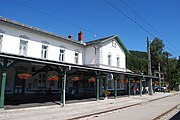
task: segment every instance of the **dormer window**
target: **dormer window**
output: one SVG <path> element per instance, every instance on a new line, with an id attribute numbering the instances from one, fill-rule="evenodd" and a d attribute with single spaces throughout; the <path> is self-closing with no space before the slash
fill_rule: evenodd
<path id="1" fill-rule="evenodd" d="M 114 40 L 112 40 L 112 47 L 115 47 L 116 49 L 116 41 Z"/>
<path id="2" fill-rule="evenodd" d="M 22 40 L 20 40 L 19 51 L 19 55 L 23 55 L 26 56 L 27 54 L 27 49 L 28 41 Z"/>

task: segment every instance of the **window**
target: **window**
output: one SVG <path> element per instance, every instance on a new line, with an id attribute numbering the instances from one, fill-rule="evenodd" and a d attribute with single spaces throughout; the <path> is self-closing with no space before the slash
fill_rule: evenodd
<path id="1" fill-rule="evenodd" d="M 19 54 L 22 55 L 26 56 L 27 54 L 27 47 L 28 41 L 22 40 L 20 40 L 19 50 Z"/>
<path id="2" fill-rule="evenodd" d="M 120 59 L 121 58 L 117 57 L 117 67 L 120 67 Z"/>
<path id="3" fill-rule="evenodd" d="M 111 54 L 108 54 L 108 65 L 111 65 Z"/>
<path id="4" fill-rule="evenodd" d="M 95 52 L 95 56 L 97 52 L 97 48 L 95 47 L 94 46 L 95 50 L 94 48 Z"/>
<path id="5" fill-rule="evenodd" d="M 4 36 L 0 35 L 0 52 L 2 48 L 2 41 L 3 37 Z"/>
<path id="6" fill-rule="evenodd" d="M 114 40 L 112 40 L 112 46 L 116 48 L 116 41 Z"/>
<path id="7" fill-rule="evenodd" d="M 79 53 L 76 52 L 75 55 L 75 63 L 78 64 L 79 62 Z"/>
<path id="8" fill-rule="evenodd" d="M 65 54 L 65 50 L 61 49 L 60 48 L 59 60 L 60 61 L 64 61 Z"/>
<path id="9" fill-rule="evenodd" d="M 48 46 L 44 45 L 42 45 L 41 58 L 45 58 L 46 59 L 48 55 Z"/>

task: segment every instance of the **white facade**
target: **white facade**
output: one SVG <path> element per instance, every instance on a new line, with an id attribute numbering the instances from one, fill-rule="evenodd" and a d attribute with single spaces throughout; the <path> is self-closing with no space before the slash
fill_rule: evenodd
<path id="1" fill-rule="evenodd" d="M 1 37 L 1 41 L 0 52 L 5 53 L 11 54 L 22 55 L 29 57 L 36 58 L 46 59 L 54 61 L 59 61 L 67 63 L 77 64 L 81 65 L 85 65 L 102 68 L 115 70 L 122 71 L 126 71 L 126 52 L 119 42 L 120 41 L 117 36 L 113 36 L 109 37 L 106 40 L 105 38 L 99 42 L 94 44 L 88 45 L 88 44 L 72 40 L 70 40 L 66 38 L 60 37 L 56 35 L 27 26 L 17 23 L 7 21 L 1 18 L 0 23 L 0 30 L 5 32 L 0 32 Z M 26 37 L 21 37 L 24 36 Z"/>
<path id="2" fill-rule="evenodd" d="M 106 39 L 101 41 L 101 42 L 97 44 L 93 44 L 85 48 L 85 64 L 90 66 L 102 68 L 107 69 L 109 69 L 121 71 L 127 71 L 126 66 L 126 57 L 125 52 L 121 46 L 118 42 L 118 41 L 114 35 L 107 40 Z"/>
<path id="3" fill-rule="evenodd" d="M 76 44 L 67 40 L 64 40 L 64 38 L 60 39 L 57 39 L 57 38 L 45 35 L 39 34 L 37 32 L 33 32 L 25 29 L 18 28 L 11 28 L 14 26 L 5 26 L 1 24 L 0 25 L 0 29 L 6 32 L 4 33 L 0 33 L 0 34 L 2 37 L 2 45 L 1 52 L 4 53 L 14 54 L 21 55 L 19 52 L 20 52 L 20 40 L 27 41 L 27 53 L 25 56 L 36 58 L 41 58 L 42 50 L 42 45 L 48 46 L 47 57 L 48 61 L 49 60 L 59 61 L 60 48 L 61 49 L 65 50 L 64 62 L 75 64 L 75 53 L 78 53 L 79 55 L 79 59 L 78 64 L 83 65 L 83 57 L 82 59 L 84 52 L 84 45 L 78 44 Z M 28 39 L 18 37 L 21 35 L 25 35 L 30 38 Z"/>

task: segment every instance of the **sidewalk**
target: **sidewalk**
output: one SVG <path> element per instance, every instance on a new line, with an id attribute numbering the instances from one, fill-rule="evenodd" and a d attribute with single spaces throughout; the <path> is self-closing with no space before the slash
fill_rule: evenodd
<path id="1" fill-rule="evenodd" d="M 84 102 L 80 103 L 76 103 L 68 104 L 63 108 L 62 108 L 58 105 L 49 106 L 37 107 L 28 108 L 0 111 L 0 120 L 25 120 L 50 120 L 63 120 L 72 118 L 86 115 L 98 112 L 101 112 L 106 110 L 113 109 L 121 107 L 123 107 L 139 103 L 146 102 L 151 100 L 156 99 L 167 96 L 179 93 L 180 92 L 176 92 L 174 93 L 156 93 L 152 96 L 148 95 L 143 95 L 142 97 L 138 96 L 123 97 L 115 99 L 111 99 L 96 101 Z"/>

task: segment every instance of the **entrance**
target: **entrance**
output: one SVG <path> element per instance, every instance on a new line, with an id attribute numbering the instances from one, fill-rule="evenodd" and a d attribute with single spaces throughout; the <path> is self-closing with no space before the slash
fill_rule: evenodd
<path id="1" fill-rule="evenodd" d="M 14 94 L 19 95 L 23 95 L 25 90 L 25 80 L 20 79 L 18 76 L 18 74 L 22 73 L 22 71 L 16 71 L 15 77 L 14 90 Z"/>

